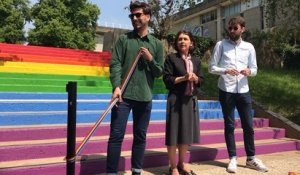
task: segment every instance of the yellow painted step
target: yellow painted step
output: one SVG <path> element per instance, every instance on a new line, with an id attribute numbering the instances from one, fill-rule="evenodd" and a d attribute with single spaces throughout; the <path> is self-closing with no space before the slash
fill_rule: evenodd
<path id="1" fill-rule="evenodd" d="M 4 61 L 0 61 L 0 72 L 4 72 L 25 73 L 30 73 L 49 74 L 53 74 L 74 75 L 78 75 L 97 76 L 109 76 L 109 67 L 84 66 L 78 65 L 71 65 L 57 64 L 39 63 L 19 62 Z"/>

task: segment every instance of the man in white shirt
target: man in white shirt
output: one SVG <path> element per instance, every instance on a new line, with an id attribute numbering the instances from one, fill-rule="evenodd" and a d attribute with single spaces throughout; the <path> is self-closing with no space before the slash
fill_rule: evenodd
<path id="1" fill-rule="evenodd" d="M 236 147 L 234 134 L 235 124 L 234 111 L 237 107 L 243 129 L 245 149 L 247 156 L 246 166 L 253 169 L 264 172 L 269 171 L 266 167 L 259 159 L 255 158 L 254 132 L 253 127 L 253 120 L 251 112 L 252 106 L 252 102 L 247 79 L 248 76 L 255 76 L 257 72 L 256 54 L 253 46 L 251 43 L 243 41 L 241 37 L 243 32 L 245 31 L 245 21 L 241 16 L 230 18 L 228 26 L 229 39 L 224 39 L 216 43 L 212 56 L 211 62 L 209 68 L 209 73 L 220 75 L 218 83 L 219 91 L 219 98 L 222 108 L 224 118 L 225 130 L 225 138 L 230 161 L 226 170 L 231 173 L 235 173 L 237 169 L 237 162 Z"/>

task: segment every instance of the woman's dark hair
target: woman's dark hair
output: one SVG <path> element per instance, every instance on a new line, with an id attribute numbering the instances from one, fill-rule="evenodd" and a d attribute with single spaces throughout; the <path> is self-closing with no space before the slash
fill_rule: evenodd
<path id="1" fill-rule="evenodd" d="M 189 52 L 192 53 L 196 47 L 196 43 L 194 38 L 191 32 L 187 31 L 179 31 L 176 35 L 173 46 L 176 51 L 179 52 L 179 50 L 177 44 L 178 40 L 180 35 L 183 34 L 189 36 L 190 39 L 193 45 L 190 47 Z"/>
<path id="2" fill-rule="evenodd" d="M 152 15 L 151 13 L 151 9 L 150 5 L 144 2 L 135 1 L 133 2 L 131 1 L 129 8 L 131 12 L 135 9 L 139 8 L 143 9 L 143 13 L 151 16 Z"/>

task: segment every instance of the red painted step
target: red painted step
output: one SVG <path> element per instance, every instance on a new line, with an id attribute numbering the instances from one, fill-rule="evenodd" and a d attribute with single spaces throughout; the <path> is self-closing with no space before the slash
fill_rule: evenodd
<path id="1" fill-rule="evenodd" d="M 98 52 L 83 50 L 70 49 L 62 48 L 47 47 L 39 46 L 27 46 L 16 44 L 12 44 L 0 43 L 0 52 L 3 53 L 9 53 L 28 54 L 38 55 L 51 56 L 59 56 L 66 57 L 64 56 L 80 57 L 84 58 L 85 57 L 92 57 L 105 56 L 109 56 L 112 54 L 109 52 Z"/>

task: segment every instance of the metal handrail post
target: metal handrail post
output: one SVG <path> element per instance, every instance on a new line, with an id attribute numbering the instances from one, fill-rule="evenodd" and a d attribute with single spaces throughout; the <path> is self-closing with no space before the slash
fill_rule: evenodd
<path id="1" fill-rule="evenodd" d="M 76 154 L 75 152 L 76 142 L 76 114 L 77 94 L 77 82 L 68 82 L 68 84 L 66 86 L 66 90 L 68 93 L 68 115 L 67 134 L 67 148 L 66 165 L 67 163 L 66 174 L 69 175 L 75 175 L 75 160 L 74 158 Z"/>

